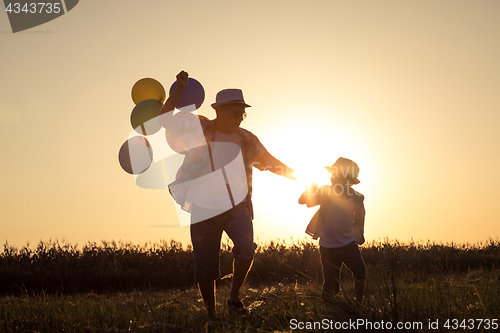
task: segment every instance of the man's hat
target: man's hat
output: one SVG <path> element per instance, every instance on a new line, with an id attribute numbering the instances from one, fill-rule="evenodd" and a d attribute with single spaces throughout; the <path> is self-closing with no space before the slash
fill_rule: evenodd
<path id="1" fill-rule="evenodd" d="M 325 167 L 332 175 L 334 177 L 341 178 L 345 178 L 353 182 L 353 184 L 357 184 L 361 182 L 358 179 L 359 172 L 360 170 L 358 165 L 352 160 L 341 157 L 330 167 Z"/>
<path id="2" fill-rule="evenodd" d="M 250 105 L 246 104 L 244 100 L 242 91 L 239 89 L 225 89 L 216 94 L 216 103 L 211 104 L 211 105 L 214 109 L 220 106 L 231 104 L 240 104 L 245 106 L 246 107 L 251 107 Z"/>

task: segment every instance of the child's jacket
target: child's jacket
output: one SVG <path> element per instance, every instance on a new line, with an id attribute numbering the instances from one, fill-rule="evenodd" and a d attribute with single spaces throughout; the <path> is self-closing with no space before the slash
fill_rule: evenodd
<path id="1" fill-rule="evenodd" d="M 325 221 L 326 212 L 332 203 L 332 196 L 335 196 L 333 186 L 321 186 L 314 194 L 309 189 L 304 192 L 301 197 L 301 200 L 309 207 L 320 205 L 319 209 L 312 218 L 307 227 L 305 232 L 316 240 L 319 237 Z M 353 233 L 357 243 L 360 245 L 364 243 L 364 218 L 365 220 L 364 196 L 360 193 L 351 189 L 350 189 L 354 194 L 354 210 Z"/>

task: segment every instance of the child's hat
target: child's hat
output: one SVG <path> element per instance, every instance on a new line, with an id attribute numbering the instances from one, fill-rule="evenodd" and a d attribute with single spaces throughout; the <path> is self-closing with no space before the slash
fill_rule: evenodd
<path id="1" fill-rule="evenodd" d="M 351 160 L 346 158 L 341 157 L 331 166 L 324 167 L 328 170 L 328 172 L 332 174 L 332 177 L 341 178 L 345 178 L 349 180 L 354 184 L 361 183 L 358 179 L 359 171 L 360 171 L 359 167 L 355 162 Z"/>

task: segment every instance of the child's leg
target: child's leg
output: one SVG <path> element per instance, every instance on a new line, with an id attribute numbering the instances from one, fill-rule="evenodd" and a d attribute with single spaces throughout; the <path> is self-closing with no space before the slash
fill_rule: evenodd
<path id="1" fill-rule="evenodd" d="M 356 301 L 361 305 L 364 294 L 366 275 L 366 269 L 365 264 L 362 258 L 361 253 L 356 243 L 353 242 L 346 247 L 344 255 L 345 257 L 344 263 L 351 271 L 355 279 L 355 283 Z"/>
<path id="2" fill-rule="evenodd" d="M 355 276 L 355 285 L 356 299 L 357 303 L 362 304 L 362 302 L 364 294 L 365 286 L 365 282 L 366 278 L 362 277 L 356 278 Z"/>
<path id="3" fill-rule="evenodd" d="M 339 282 L 340 268 L 343 262 L 339 260 L 339 257 L 336 253 L 335 249 L 322 247 L 320 245 L 320 253 L 323 272 L 324 281 L 323 286 L 323 299 L 329 299 L 338 293 L 340 289 L 339 286 Z"/>

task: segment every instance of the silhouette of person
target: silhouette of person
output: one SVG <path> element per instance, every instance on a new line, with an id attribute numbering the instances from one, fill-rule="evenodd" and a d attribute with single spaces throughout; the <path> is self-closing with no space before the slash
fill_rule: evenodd
<path id="1" fill-rule="evenodd" d="M 184 137 L 190 133 L 193 137 L 200 134 L 205 142 L 203 146 L 199 144 L 199 137 L 192 140 L 198 142 L 186 152 L 179 179 L 169 185 L 169 189 L 174 199 L 185 210 L 191 213 L 190 231 L 194 255 L 194 278 L 198 285 L 210 319 L 215 317 L 216 292 L 215 281 L 220 277 L 219 264 L 220 241 L 224 230 L 234 244 L 233 251 L 233 272 L 232 285 L 228 305 L 231 310 L 243 313 L 246 311 L 239 296 L 240 289 L 252 264 L 256 245 L 253 240 L 252 175 L 252 167 L 262 170 L 266 170 L 295 180 L 294 171 L 271 155 L 253 133 L 239 126 L 246 116 L 246 109 L 250 107 L 244 100 L 242 91 L 238 89 L 226 89 L 219 92 L 212 106 L 216 113 L 216 118 L 212 120 L 186 117 L 172 117 L 173 111 L 180 96 L 189 84 L 188 73 L 182 71 L 176 76 L 177 84 L 160 111 L 159 123 Z"/>
<path id="2" fill-rule="evenodd" d="M 319 188 L 315 183 L 303 193 L 299 199 L 299 204 L 306 204 L 308 208 L 319 204 L 320 207 L 307 226 L 306 233 L 319 240 L 320 254 L 324 280 L 322 297 L 326 303 L 330 303 L 333 296 L 340 291 L 339 280 L 342 263 L 351 271 L 355 279 L 356 301 L 361 304 L 364 295 L 365 281 L 366 276 L 365 265 L 358 246 L 364 243 L 364 221 L 365 217 L 364 196 L 360 193 L 353 190 L 351 186 L 360 182 L 358 178 L 359 168 L 357 164 L 351 160 L 341 157 L 330 167 L 326 167 L 329 172 L 332 186 L 325 185 Z"/>

